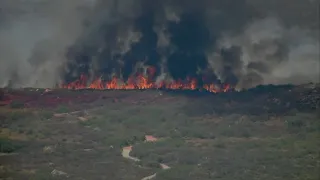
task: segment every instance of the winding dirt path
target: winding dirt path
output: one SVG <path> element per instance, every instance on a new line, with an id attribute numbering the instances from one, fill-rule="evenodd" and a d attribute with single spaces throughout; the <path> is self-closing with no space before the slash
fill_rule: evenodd
<path id="1" fill-rule="evenodd" d="M 137 162 L 141 160 L 140 159 L 133 157 L 130 156 L 130 152 L 132 151 L 132 146 L 126 146 L 128 147 L 124 147 L 122 150 L 122 155 L 124 158 L 132 160 Z"/>
<path id="2" fill-rule="evenodd" d="M 132 160 L 136 162 L 140 161 L 141 160 L 135 157 L 130 156 L 130 152 L 132 151 L 133 146 L 125 146 L 127 147 L 123 147 L 122 152 L 122 157 L 124 157 L 124 158 Z M 146 136 L 146 141 L 144 142 L 156 142 L 157 140 L 158 139 L 151 136 Z M 142 180 L 150 180 L 156 177 L 157 173 L 155 173 L 149 176 L 147 176 L 141 179 Z M 160 163 L 159 166 L 160 164 L 161 169 L 166 170 L 171 168 L 168 165 Z"/>
<path id="3" fill-rule="evenodd" d="M 142 178 L 141 180 L 150 180 L 156 177 L 156 172 L 155 174 Z"/>

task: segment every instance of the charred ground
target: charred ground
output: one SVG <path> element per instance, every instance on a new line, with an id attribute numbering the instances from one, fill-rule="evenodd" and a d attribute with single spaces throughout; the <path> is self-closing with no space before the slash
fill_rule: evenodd
<path id="1" fill-rule="evenodd" d="M 157 172 L 155 179 L 188 179 L 193 180 L 199 177 L 204 180 L 217 179 L 318 179 L 319 162 L 319 131 L 320 126 L 318 109 L 320 100 L 320 85 L 310 84 L 302 86 L 260 86 L 244 91 L 213 94 L 208 92 L 190 91 L 148 90 L 103 90 L 81 90 L 75 91 L 63 89 L 49 91 L 45 89 L 3 89 L 3 94 L 0 101 L 1 139 L 0 177 L 6 179 L 122 179 L 134 180 L 143 178 Z M 141 162 L 132 162 L 121 157 L 121 147 L 134 144 L 132 155 L 139 158 Z M 143 143 L 144 135 L 151 135 L 164 139 L 154 143 Z M 162 171 L 157 163 L 164 163 L 170 166 L 170 170 Z"/>

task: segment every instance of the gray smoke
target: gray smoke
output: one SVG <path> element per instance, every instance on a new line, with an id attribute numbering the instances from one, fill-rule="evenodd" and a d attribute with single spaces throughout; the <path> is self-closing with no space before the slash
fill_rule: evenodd
<path id="1" fill-rule="evenodd" d="M 72 1 L 68 1 L 58 0 L 54 1 L 46 0 L 34 0 L 30 1 L 14 0 L 1 0 L 0 5 L 1 9 L 0 13 L 2 18 L 0 22 L 0 86 L 12 85 L 14 87 L 52 87 L 60 80 L 65 64 L 67 60 L 65 56 L 66 50 L 69 46 L 73 45 L 77 38 L 81 35 L 84 28 L 82 24 L 86 16 L 90 13 L 89 2 L 84 0 Z"/>
<path id="2" fill-rule="evenodd" d="M 320 55 L 319 50 L 319 43 L 316 36 L 310 31 L 296 27 L 287 28 L 274 18 L 267 18 L 249 23 L 243 32 L 235 35 L 230 35 L 226 34 L 220 39 L 219 48 L 226 49 L 236 56 L 227 58 L 222 54 L 218 54 L 215 58 L 209 53 L 212 68 L 218 73 L 223 80 L 224 76 L 230 74 L 234 75 L 238 78 L 239 82 L 237 82 L 238 87 L 251 87 L 260 84 L 284 84 L 288 83 L 297 84 L 311 82 L 319 82 Z M 222 72 L 227 67 L 231 71 L 228 73 Z"/>
<path id="3" fill-rule="evenodd" d="M 57 0 L 53 1 L 47 0 L 1 0 L 0 6 L 0 87 L 11 85 L 15 87 L 52 87 L 61 82 L 77 76 L 81 73 L 85 73 L 91 76 L 110 75 L 126 76 L 135 71 L 134 67 L 142 64 L 156 66 L 158 71 L 158 79 L 166 79 L 168 75 L 177 78 L 182 78 L 189 75 L 194 76 L 209 75 L 216 79 L 226 82 L 241 88 L 246 88 L 261 84 L 305 83 L 319 81 L 319 46 L 317 32 L 318 28 L 317 5 L 320 1 L 290 0 L 265 1 L 261 0 L 197 0 L 165 0 L 161 1 L 139 0 L 81 0 L 73 1 Z M 309 12 L 304 16 L 299 16 L 298 11 Z"/>

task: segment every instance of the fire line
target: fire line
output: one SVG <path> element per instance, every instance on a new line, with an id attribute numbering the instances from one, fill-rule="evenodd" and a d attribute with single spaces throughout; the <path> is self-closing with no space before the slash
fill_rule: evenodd
<path id="1" fill-rule="evenodd" d="M 175 80 L 168 82 L 164 80 L 159 82 L 153 81 L 153 76 L 155 72 L 148 69 L 147 75 L 139 74 L 133 75 L 129 77 L 127 81 L 123 81 L 123 80 L 114 76 L 109 81 L 105 81 L 100 78 L 95 78 L 92 82 L 88 82 L 88 79 L 86 75 L 82 74 L 79 79 L 72 82 L 60 85 L 61 88 L 80 90 L 81 89 L 90 89 L 105 90 L 109 89 L 122 90 L 147 89 L 158 89 L 181 90 L 191 90 L 204 89 L 207 91 L 214 93 L 223 92 L 228 92 L 231 88 L 229 84 L 218 85 L 216 84 L 204 84 L 201 88 L 198 84 L 197 79 L 193 78 L 188 78 L 185 80 Z"/>

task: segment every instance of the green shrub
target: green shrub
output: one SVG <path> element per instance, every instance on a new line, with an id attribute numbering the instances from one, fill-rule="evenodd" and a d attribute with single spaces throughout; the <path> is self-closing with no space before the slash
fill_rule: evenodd
<path id="1" fill-rule="evenodd" d="M 11 153 L 21 148 L 21 145 L 17 144 L 19 143 L 14 143 L 14 142 L 9 140 L 9 139 L 4 138 L 0 138 L 0 152 L 3 153 Z"/>
<path id="2" fill-rule="evenodd" d="M 13 121 L 21 119 L 31 114 L 23 112 L 10 112 L 12 113 L 8 114 L 7 118 L 9 119 L 7 120 L 13 120 Z"/>
<path id="3" fill-rule="evenodd" d="M 224 142 L 220 141 L 219 141 L 215 143 L 214 146 L 215 148 L 219 148 L 223 149 L 226 148 L 226 144 Z"/>
<path id="4" fill-rule="evenodd" d="M 58 113 L 66 113 L 70 111 L 68 107 L 64 105 L 62 105 L 58 107 L 56 111 Z"/>
<path id="5" fill-rule="evenodd" d="M 10 103 L 10 107 L 16 109 L 24 108 L 25 104 L 23 102 L 19 101 L 13 101 Z"/>
<path id="6" fill-rule="evenodd" d="M 245 129 L 241 132 L 241 136 L 245 138 L 250 138 L 252 136 L 249 130 Z"/>
<path id="7" fill-rule="evenodd" d="M 53 117 L 53 113 L 51 112 L 46 111 L 42 111 L 40 114 L 41 121 L 42 120 L 47 120 Z"/>
<path id="8" fill-rule="evenodd" d="M 300 128 L 306 126 L 306 123 L 301 119 L 294 119 L 296 118 L 292 119 L 286 121 L 287 125 L 287 126 L 289 129 L 294 128 Z"/>
<path id="9" fill-rule="evenodd" d="M 142 161 L 141 165 L 142 163 L 142 167 L 143 166 L 151 168 L 159 168 L 159 163 L 155 161 L 151 160 L 144 160 L 146 161 Z"/>

